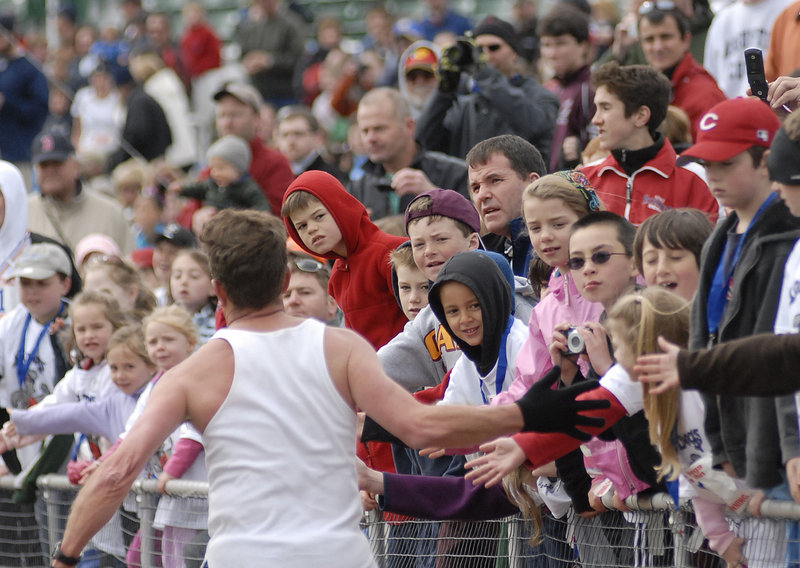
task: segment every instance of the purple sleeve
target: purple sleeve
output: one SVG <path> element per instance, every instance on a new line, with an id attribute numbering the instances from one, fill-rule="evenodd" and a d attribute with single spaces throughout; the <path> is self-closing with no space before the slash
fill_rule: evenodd
<path id="1" fill-rule="evenodd" d="M 66 403 L 21 411 L 12 413 L 12 419 L 20 435 L 39 434 L 68 434 L 78 432 L 103 436 L 114 441 L 124 430 L 126 420 L 132 411 L 136 401 L 122 392 L 97 401 L 85 401 L 73 403 Z"/>
<path id="2" fill-rule="evenodd" d="M 381 499 L 381 508 L 386 511 L 431 520 L 446 520 L 473 521 L 499 519 L 515 514 L 520 511 L 507 497 L 501 484 L 488 489 L 482 485 L 474 486 L 471 481 L 458 477 L 440 477 L 408 475 L 384 473 L 384 494 Z"/>

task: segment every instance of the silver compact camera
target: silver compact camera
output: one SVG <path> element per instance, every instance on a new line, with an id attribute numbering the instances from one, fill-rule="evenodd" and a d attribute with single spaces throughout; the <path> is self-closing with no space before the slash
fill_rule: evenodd
<path id="1" fill-rule="evenodd" d="M 567 355 L 573 355 L 586 353 L 585 342 L 578 329 L 579 328 L 571 327 L 563 332 L 566 338 L 566 342 L 567 348 L 563 353 Z"/>

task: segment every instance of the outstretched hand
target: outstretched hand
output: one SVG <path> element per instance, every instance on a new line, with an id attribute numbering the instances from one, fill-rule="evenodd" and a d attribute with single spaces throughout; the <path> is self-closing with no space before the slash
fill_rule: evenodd
<path id="1" fill-rule="evenodd" d="M 582 441 L 588 441 L 593 436 L 577 427 L 601 427 L 606 423 L 603 418 L 586 416 L 580 412 L 609 408 L 611 403 L 607 400 L 591 400 L 579 401 L 575 398 L 583 393 L 598 388 L 598 381 L 584 381 L 564 389 L 553 390 L 552 387 L 560 377 L 561 368 L 556 366 L 530 388 L 526 394 L 516 403 L 520 408 L 524 419 L 524 431 L 551 432 L 562 432 Z"/>
<path id="2" fill-rule="evenodd" d="M 486 454 L 469 461 L 464 466 L 472 470 L 466 474 L 465 478 L 472 481 L 474 485 L 484 484 L 488 488 L 502 482 L 503 478 L 525 462 L 527 457 L 517 442 L 510 438 L 499 438 L 491 442 L 484 444 L 478 449 Z"/>
<path id="3" fill-rule="evenodd" d="M 650 384 L 649 393 L 654 394 L 661 394 L 680 386 L 677 361 L 680 348 L 676 345 L 659 336 L 658 345 L 665 353 L 643 355 L 638 358 L 633 370 L 639 381 Z"/>

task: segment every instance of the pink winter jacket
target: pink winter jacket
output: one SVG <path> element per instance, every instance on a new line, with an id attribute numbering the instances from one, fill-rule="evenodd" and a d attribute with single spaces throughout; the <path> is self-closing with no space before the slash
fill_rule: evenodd
<path id="1" fill-rule="evenodd" d="M 500 394 L 491 401 L 492 406 L 512 403 L 525 394 L 532 385 L 546 374 L 553 366 L 548 348 L 556 325 L 566 321 L 578 325 L 587 321 L 598 321 L 603 309 L 599 303 L 589 302 L 580 295 L 572 279 L 555 269 L 549 281 L 550 292 L 533 310 L 529 324 L 529 336 L 518 355 L 514 381 L 506 392 Z M 588 364 L 580 361 L 581 371 L 585 376 L 588 371 Z"/>

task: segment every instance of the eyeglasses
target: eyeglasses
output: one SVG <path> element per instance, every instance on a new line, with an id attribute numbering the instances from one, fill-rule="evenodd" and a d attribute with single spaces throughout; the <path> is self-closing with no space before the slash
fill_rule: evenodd
<path id="1" fill-rule="evenodd" d="M 654 1 L 648 0 L 641 5 L 638 11 L 638 15 L 645 15 L 655 10 L 664 11 L 671 11 L 676 9 L 676 4 L 669 0 L 656 0 Z"/>
<path id="2" fill-rule="evenodd" d="M 593 264 L 600 265 L 607 263 L 613 255 L 619 255 L 630 256 L 626 253 L 613 252 L 603 251 L 599 251 L 592 254 L 590 258 Z M 580 270 L 585 266 L 586 260 L 585 258 L 577 257 L 573 257 L 568 260 L 567 265 L 572 270 Z"/>
<path id="3" fill-rule="evenodd" d="M 308 258 L 295 258 L 291 260 L 296 268 L 304 272 L 312 273 L 316 273 L 327 268 L 326 264 L 317 260 Z"/>
<path id="4" fill-rule="evenodd" d="M 501 49 L 502 45 L 500 44 L 488 44 L 490 45 L 486 45 L 480 46 L 483 51 L 495 52 Z"/>

